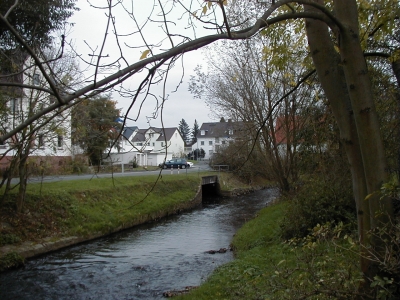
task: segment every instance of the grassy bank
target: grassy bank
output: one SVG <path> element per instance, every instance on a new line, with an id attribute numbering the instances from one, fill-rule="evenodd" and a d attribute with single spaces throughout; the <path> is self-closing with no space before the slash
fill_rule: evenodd
<path id="1" fill-rule="evenodd" d="M 1 229 L 0 236 L 1 260 L 3 267 L 15 264 L 21 260 L 16 251 L 26 246 L 41 243 L 44 238 L 48 242 L 53 242 L 66 237 L 76 236 L 83 240 L 87 238 L 95 237 L 148 221 L 155 220 L 166 215 L 176 213 L 185 208 L 186 204 L 193 200 L 199 188 L 200 178 L 198 174 L 183 174 L 161 177 L 156 184 L 157 176 L 105 178 L 94 178 L 90 180 L 77 180 L 38 184 L 29 184 L 23 213 L 16 213 L 13 200 L 14 194 L 4 200 L 0 211 Z"/>
<path id="2" fill-rule="evenodd" d="M 234 238 L 232 245 L 236 253 L 236 259 L 232 262 L 218 268 L 205 283 L 185 296 L 176 297 L 179 299 L 299 299 L 308 298 L 313 299 L 352 298 L 351 294 L 355 292 L 360 278 L 357 269 L 358 258 L 342 248 L 350 246 L 346 240 L 338 238 L 334 243 L 330 240 L 317 240 L 311 236 L 304 240 L 284 243 L 280 237 L 280 230 L 279 225 L 284 213 L 286 203 L 282 202 L 263 209 L 255 219 L 245 224 L 238 232 Z M 319 233 L 317 228 L 315 236 Z"/>

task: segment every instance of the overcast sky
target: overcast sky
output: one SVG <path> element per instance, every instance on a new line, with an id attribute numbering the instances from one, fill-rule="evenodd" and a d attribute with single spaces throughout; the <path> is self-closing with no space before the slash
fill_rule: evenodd
<path id="1" fill-rule="evenodd" d="M 194 99 L 188 89 L 189 78 L 197 64 L 202 64 L 202 52 L 198 50 L 194 52 L 185 54 L 183 58 L 183 67 L 177 64 L 170 72 L 165 91 L 169 95 L 164 107 L 163 120 L 165 127 L 177 127 L 183 117 L 192 129 L 195 119 L 196 119 L 200 127 L 203 122 L 213 122 L 211 113 L 204 100 Z M 101 48 L 106 29 L 107 20 L 105 16 L 106 10 L 91 8 L 87 1 L 79 1 L 78 4 L 81 10 L 75 13 L 69 21 L 75 24 L 68 35 L 67 40 L 72 42 L 77 52 L 81 54 L 83 59 L 90 60 L 91 49 L 96 49 L 97 54 Z M 137 122 L 128 121 L 128 126 L 135 125 L 142 129 L 150 126 L 161 127 L 161 119 L 159 115 L 157 119 L 147 118 L 152 116 L 157 102 L 154 98 L 149 98 L 143 105 Z M 139 60 L 141 54 L 144 49 L 127 48 L 123 45 L 135 46 L 144 45 L 137 34 L 120 40 L 120 44 L 123 49 L 124 57 L 131 63 Z M 123 10 L 114 11 L 117 29 L 120 34 L 127 34 L 135 31 L 135 25 Z M 119 49 L 112 34 L 112 29 L 109 29 L 108 39 L 102 55 L 110 57 L 102 59 L 106 63 L 112 61 L 113 57 L 119 57 Z M 140 24 L 145 24 L 151 8 L 153 1 L 149 0 L 133 1 L 135 16 L 143 16 L 142 20 L 138 20 Z M 154 44 L 163 38 L 160 26 L 155 27 L 148 23 L 149 30 L 145 32 L 146 38 Z M 118 108 L 122 108 L 122 113 L 124 116 L 133 98 L 124 98 L 114 92 L 113 98 L 118 101 Z M 184 31 L 185 36 L 190 34 L 191 28 L 184 30 L 184 24 L 178 22 L 178 15 L 174 18 L 175 27 L 171 26 L 170 30 L 175 32 Z M 125 83 L 125 87 L 134 89 L 140 82 L 140 78 L 134 78 Z M 140 101 L 137 102 L 128 115 L 129 118 L 136 119 L 139 109 Z M 162 82 L 151 89 L 156 96 L 162 96 Z M 91 1 L 99 6 L 107 2 L 103 0 Z M 182 78 L 181 86 L 174 92 L 179 84 Z M 200 27 L 195 33 L 202 32 Z M 84 64 L 81 62 L 79 67 L 83 68 Z M 129 5 L 130 1 L 123 1 Z"/>

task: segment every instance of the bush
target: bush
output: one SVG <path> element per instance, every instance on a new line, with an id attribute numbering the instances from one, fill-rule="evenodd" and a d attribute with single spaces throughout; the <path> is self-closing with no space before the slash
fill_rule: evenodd
<path id="1" fill-rule="evenodd" d="M 5 255 L 0 257 L 0 272 L 7 269 L 18 266 L 23 265 L 24 261 L 24 259 L 22 256 L 15 252 L 11 252 L 6 254 Z"/>
<path id="2" fill-rule="evenodd" d="M 139 166 L 137 161 L 135 157 L 132 161 L 130 161 L 131 166 L 132 164 L 132 168 L 137 168 Z"/>
<path id="3" fill-rule="evenodd" d="M 17 243 L 21 241 L 21 239 L 17 236 L 13 234 L 4 233 L 0 233 L 0 246 L 11 244 Z"/>
<path id="4" fill-rule="evenodd" d="M 329 181 L 324 181 L 320 179 L 315 179 L 307 182 L 303 185 L 296 195 L 283 197 L 288 203 L 284 218 L 281 224 L 282 234 L 285 239 L 295 238 L 293 237 L 301 238 L 307 236 L 312 228 L 320 224 L 324 224 L 328 222 L 335 223 L 342 222 L 346 224 L 351 222 L 355 227 L 356 213 L 355 204 L 350 183 L 344 180 L 335 182 Z"/>

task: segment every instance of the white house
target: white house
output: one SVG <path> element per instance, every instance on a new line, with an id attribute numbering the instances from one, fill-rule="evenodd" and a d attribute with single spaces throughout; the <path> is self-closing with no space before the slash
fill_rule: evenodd
<path id="1" fill-rule="evenodd" d="M 64 164 L 66 160 L 71 159 L 71 118 L 69 110 L 61 108 L 58 111 L 50 113 L 43 117 L 33 122 L 26 130 L 15 135 L 0 145 L 0 168 L 4 169 L 8 166 L 11 159 L 17 152 L 18 148 L 29 152 L 30 159 L 39 164 L 47 163 L 50 167 L 55 168 Z M 41 89 L 46 88 L 47 84 L 38 68 L 33 66 L 31 59 L 27 58 L 21 68 L 25 70 L 17 76 L 3 77 L 5 81 L 38 87 L 38 89 L 34 89 L 18 87 L 4 87 L 0 91 L 7 104 L 6 109 L 1 112 L 1 120 L 0 131 L 5 132 L 12 130 L 30 117 L 34 113 L 53 103 L 57 100 Z"/>
<path id="2" fill-rule="evenodd" d="M 199 132 L 197 136 L 197 142 L 192 145 L 192 151 L 198 149 L 202 149 L 205 151 L 205 155 L 204 159 L 211 159 L 214 153 L 216 153 L 221 149 L 237 138 L 243 135 L 244 129 L 243 122 L 233 122 L 229 119 L 228 122 L 224 121 L 220 122 L 203 123 L 200 128 Z"/>
<path id="3" fill-rule="evenodd" d="M 112 150 L 108 159 L 118 164 L 129 164 L 135 160 L 140 166 L 156 166 L 166 160 L 176 157 L 182 156 L 184 149 L 184 141 L 177 127 L 169 128 L 159 128 L 151 127 L 147 129 L 139 129 L 136 127 L 135 129 L 131 128 L 124 128 L 122 134 L 121 146 L 119 151 Z"/>

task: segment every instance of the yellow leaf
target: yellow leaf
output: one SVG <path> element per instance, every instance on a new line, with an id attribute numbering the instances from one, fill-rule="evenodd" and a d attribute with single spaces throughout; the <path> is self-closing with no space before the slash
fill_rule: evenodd
<path id="1" fill-rule="evenodd" d="M 143 51 L 141 56 L 140 59 L 140 60 L 145 59 L 148 55 L 150 51 L 148 48 L 147 50 Z"/>
<path id="2" fill-rule="evenodd" d="M 223 5 L 226 6 L 228 1 L 226 0 L 224 0 Z"/>
<path id="3" fill-rule="evenodd" d="M 210 0 L 208 3 L 208 7 L 209 9 L 212 5 L 212 2 Z"/>
<path id="4" fill-rule="evenodd" d="M 334 45 L 334 48 L 337 53 L 340 53 L 340 50 L 338 46 L 336 45 Z"/>
<path id="5" fill-rule="evenodd" d="M 203 8 L 202 12 L 204 13 L 202 14 L 206 14 L 207 10 L 207 6 L 205 5 Z"/>
<path id="6" fill-rule="evenodd" d="M 372 197 L 374 193 L 370 193 L 372 194 L 368 194 L 365 198 L 364 200 L 366 201 L 367 200 Z"/>

